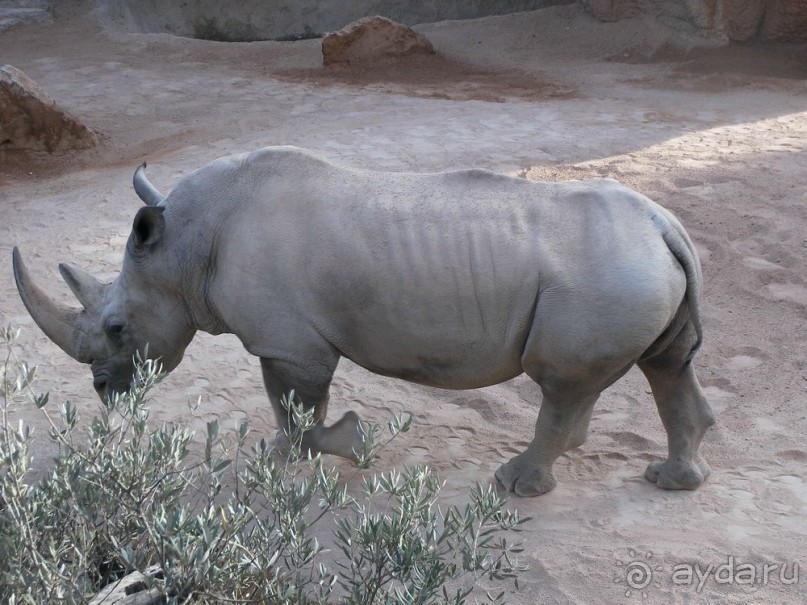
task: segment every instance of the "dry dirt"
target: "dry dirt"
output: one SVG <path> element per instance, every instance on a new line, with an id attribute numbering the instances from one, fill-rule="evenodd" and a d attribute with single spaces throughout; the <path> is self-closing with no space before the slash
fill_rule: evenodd
<path id="1" fill-rule="evenodd" d="M 558 487 L 545 497 L 510 501 L 532 519 L 522 534 L 527 565 L 520 592 L 508 595 L 508 603 L 802 603 L 807 601 L 807 570 L 797 583 L 788 583 L 807 546 L 807 100 L 807 48 L 799 46 L 695 48 L 696 42 L 645 20 L 600 24 L 570 6 L 529 13 L 416 27 L 436 44 L 441 56 L 426 63 L 337 72 L 320 69 L 319 40 L 228 44 L 149 34 L 109 34 L 79 16 L 20 27 L 0 35 L 0 57 L 24 71 L 62 105 L 102 135 L 102 145 L 95 150 L 54 157 L 0 150 L 0 311 L 0 323 L 22 326 L 22 356 L 40 367 L 40 387 L 89 411 L 96 406 L 88 368 L 70 360 L 34 327 L 16 292 L 11 269 L 11 247 L 18 244 L 33 273 L 60 301 L 72 301 L 56 270 L 66 260 L 110 280 L 119 268 L 130 223 L 139 204 L 130 185 L 134 167 L 148 159 L 151 179 L 165 192 L 185 173 L 216 157 L 272 144 L 302 145 L 341 163 L 379 169 L 428 171 L 475 166 L 542 180 L 611 176 L 655 199 L 679 215 L 700 249 L 705 278 L 704 311 L 707 341 L 695 364 L 719 420 L 702 447 L 715 472 L 696 492 L 663 492 L 641 478 L 646 464 L 665 455 L 666 439 L 643 376 L 635 370 L 603 394 L 595 410 L 588 443 L 557 461 Z M 383 422 L 394 412 L 410 410 L 417 420 L 413 431 L 386 449 L 374 470 L 427 462 L 446 481 L 445 500 L 461 503 L 473 481 L 489 482 L 496 467 L 527 444 L 538 412 L 539 389 L 525 377 L 479 391 L 447 392 L 379 377 L 345 361 L 333 385 L 331 419 L 352 408 L 368 419 Z M 152 412 L 155 421 L 188 421 L 199 430 L 213 417 L 229 426 L 249 417 L 255 435 L 276 433 L 257 364 L 233 337 L 200 335 L 189 348 L 184 362 L 158 390 Z M 775 566 L 766 581 L 751 586 L 714 577 L 715 568 L 730 561 L 739 565 Z M 628 564 L 638 559 L 651 567 L 653 580 L 641 590 L 627 585 Z M 674 583 L 674 566 L 712 567 L 705 582 Z M 43 425 L 33 410 L 28 416 L 44 443 Z M 201 395 L 201 406 L 191 415 L 186 404 Z"/>

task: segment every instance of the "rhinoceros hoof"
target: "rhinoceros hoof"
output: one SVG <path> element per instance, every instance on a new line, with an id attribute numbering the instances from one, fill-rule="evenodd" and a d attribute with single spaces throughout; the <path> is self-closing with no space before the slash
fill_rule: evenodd
<path id="1" fill-rule="evenodd" d="M 700 486 L 711 472 L 708 465 L 704 460 L 700 459 L 697 464 L 691 461 L 684 462 L 674 461 L 657 461 L 649 464 L 644 475 L 646 479 L 656 484 L 659 488 L 671 490 L 694 490 Z"/>
<path id="2" fill-rule="evenodd" d="M 501 487 L 523 497 L 537 496 L 549 492 L 556 486 L 557 482 L 550 470 L 535 466 L 534 462 L 522 453 L 500 467 L 495 474 L 496 480 Z"/>
<path id="3" fill-rule="evenodd" d="M 356 452 L 361 452 L 363 444 L 362 433 L 360 429 L 361 423 L 359 415 L 352 411 L 347 411 L 341 419 L 330 427 L 323 429 L 317 437 L 316 445 L 321 451 L 337 455 L 343 458 L 356 461 L 357 457 Z"/>

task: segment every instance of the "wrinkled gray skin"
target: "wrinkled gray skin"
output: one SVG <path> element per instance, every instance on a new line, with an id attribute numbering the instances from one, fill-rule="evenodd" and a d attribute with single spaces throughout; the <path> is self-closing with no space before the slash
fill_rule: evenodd
<path id="1" fill-rule="evenodd" d="M 79 312 L 57 307 L 32 283 L 15 248 L 14 267 L 19 292 L 35 320 L 52 339 L 78 361 L 90 363 L 99 396 L 129 388 L 133 354 L 149 344 L 149 353 L 173 370 L 196 331 L 236 334 L 250 353 L 260 357 L 264 381 L 280 426 L 288 426 L 279 398 L 293 388 L 302 401 L 315 408 L 318 427 L 308 435 L 304 447 L 349 458 L 360 444 L 358 416 L 351 411 L 332 427 L 325 427 L 329 385 L 342 355 L 375 373 L 442 388 L 468 389 L 501 383 L 525 372 L 540 385 L 543 396 L 534 437 L 527 449 L 499 468 L 495 475 L 502 487 L 524 496 L 543 494 L 555 486 L 552 464 L 562 453 L 584 443 L 593 407 L 600 393 L 637 363 L 650 383 L 669 441 L 669 459 L 650 464 L 644 476 L 665 489 L 695 489 L 711 471 L 699 453 L 700 442 L 715 418 L 695 376 L 692 358 L 701 341 L 699 306 L 702 273 L 694 247 L 680 223 L 664 208 L 611 180 L 543 184 L 477 170 L 429 174 L 381 173 L 340 167 L 298 148 L 278 147 L 216 160 L 182 179 L 165 199 L 146 179 L 142 167 L 135 173 L 135 188 L 146 204 L 136 215 L 120 276 L 109 286 L 74 268 L 61 265 L 62 274 L 85 309 Z"/>

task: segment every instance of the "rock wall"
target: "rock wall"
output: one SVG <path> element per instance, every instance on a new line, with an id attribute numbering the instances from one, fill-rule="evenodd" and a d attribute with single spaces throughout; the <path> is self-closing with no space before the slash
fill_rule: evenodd
<path id="1" fill-rule="evenodd" d="M 600 20 L 613 21 L 645 14 L 653 14 L 666 23 L 699 34 L 720 36 L 732 41 L 744 42 L 756 39 L 767 41 L 807 42 L 807 0 L 579 0 L 587 11 Z"/>
<path id="2" fill-rule="evenodd" d="M 239 41 L 317 37 L 325 33 L 335 31 L 360 18 L 373 15 L 381 15 L 406 25 L 456 19 L 468 19 L 537 9 L 552 5 L 571 3 L 575 0 L 291 0 L 240 0 L 234 3 L 214 0 L 100 0 L 94 13 L 103 24 L 127 31 L 150 33 L 169 33 L 180 36 L 227 41 Z"/>
<path id="3" fill-rule="evenodd" d="M 0 0 L 0 32 L 17 25 L 48 20 L 51 16 L 51 0 Z"/>

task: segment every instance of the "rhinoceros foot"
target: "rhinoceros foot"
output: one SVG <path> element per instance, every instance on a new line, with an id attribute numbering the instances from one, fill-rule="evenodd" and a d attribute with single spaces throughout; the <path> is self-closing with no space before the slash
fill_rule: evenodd
<path id="1" fill-rule="evenodd" d="M 360 452 L 362 448 L 361 422 L 358 414 L 352 411 L 347 411 L 341 419 L 329 427 L 319 426 L 314 428 L 307 435 L 310 439 L 311 448 L 323 453 L 336 455 L 351 460 L 357 460 L 356 452 Z"/>
<path id="2" fill-rule="evenodd" d="M 557 482 L 550 469 L 535 465 L 534 457 L 524 453 L 516 456 L 499 468 L 495 474 L 496 480 L 501 487 L 523 497 L 537 496 L 549 492 L 556 486 Z"/>
<path id="3" fill-rule="evenodd" d="M 351 460 L 356 460 L 356 453 L 362 450 L 362 438 L 360 428 L 361 422 L 358 415 L 352 411 L 348 411 L 342 418 L 330 427 L 319 425 L 304 433 L 301 445 L 301 452 L 304 456 L 310 451 L 313 456 L 319 453 L 336 455 Z M 291 444 L 288 436 L 285 431 L 281 430 L 276 433 L 274 448 L 278 455 L 288 457 L 291 450 Z"/>
<path id="4" fill-rule="evenodd" d="M 656 461 L 649 464 L 644 475 L 646 479 L 656 484 L 659 488 L 673 490 L 693 490 L 699 487 L 711 473 L 711 469 L 702 457 L 698 456 L 697 461 Z"/>

